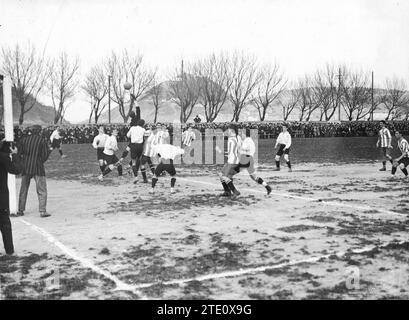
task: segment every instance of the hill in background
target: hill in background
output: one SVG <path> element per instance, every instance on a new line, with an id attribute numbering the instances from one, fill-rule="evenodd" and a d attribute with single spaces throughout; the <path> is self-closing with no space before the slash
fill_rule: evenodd
<path id="1" fill-rule="evenodd" d="M 54 108 L 50 106 L 43 105 L 43 104 L 37 101 L 31 110 L 25 113 L 23 126 L 27 126 L 35 124 L 44 125 L 42 126 L 48 125 L 52 125 L 54 122 Z M 14 124 L 18 125 L 19 121 L 20 111 L 20 105 L 18 101 L 13 97 L 13 116 Z M 1 89 L 0 91 L 0 103 L 1 109 L 3 108 L 2 103 L 3 105 L 3 94 Z M 32 97 L 27 104 L 30 106 L 32 101 Z M 70 122 L 64 121 L 65 124 L 68 124 Z M 3 121 L 2 114 L 1 116 L 1 122 Z"/>

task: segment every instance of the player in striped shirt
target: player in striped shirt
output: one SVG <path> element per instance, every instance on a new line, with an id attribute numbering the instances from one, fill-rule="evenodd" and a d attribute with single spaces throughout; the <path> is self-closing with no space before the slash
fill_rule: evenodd
<path id="1" fill-rule="evenodd" d="M 122 167 L 121 162 L 120 162 L 115 154 L 116 151 L 118 151 L 117 137 L 118 133 L 118 129 L 113 129 L 111 136 L 108 137 L 105 144 L 103 153 L 105 162 L 104 162 L 106 167 L 104 171 L 98 178 L 101 181 L 103 181 L 103 178 L 108 174 L 116 167 L 117 167 L 119 177 L 122 177 Z"/>
<path id="2" fill-rule="evenodd" d="M 393 166 L 392 169 L 392 174 L 393 176 L 396 172 L 398 166 L 399 166 L 401 170 L 407 178 L 408 174 L 407 167 L 409 164 L 409 145 L 407 140 L 403 138 L 402 134 L 398 131 L 397 132 L 396 130 L 395 135 L 398 140 L 398 146 L 401 152 L 401 156 L 394 160 Z"/>
<path id="3" fill-rule="evenodd" d="M 51 151 L 57 148 L 62 159 L 66 157 L 66 155 L 64 155 L 62 150 L 61 148 L 61 144 L 62 140 L 60 128 L 58 127 L 56 127 L 56 128 L 52 133 L 50 137 L 51 146 L 50 149 Z"/>
<path id="4" fill-rule="evenodd" d="M 96 149 L 97 154 L 97 158 L 101 172 L 102 173 L 104 172 L 105 168 L 104 157 L 104 153 L 103 153 L 106 141 L 109 136 L 105 134 L 105 130 L 103 126 L 98 127 L 99 134 L 98 135 L 94 137 L 92 145 L 94 149 Z"/>
<path id="5" fill-rule="evenodd" d="M 190 148 L 192 143 L 196 138 L 196 137 L 195 133 L 190 125 L 189 125 L 187 129 L 182 134 L 182 148 Z"/>
<path id="6" fill-rule="evenodd" d="M 154 173 L 155 175 L 155 168 L 152 162 L 152 157 L 154 157 L 154 148 L 157 143 L 156 141 L 157 135 L 156 137 L 157 131 L 156 126 L 152 126 L 150 132 L 148 131 L 146 132 L 147 138 L 145 138 L 143 153 L 142 157 L 141 158 L 141 171 L 143 178 L 143 182 L 146 183 L 148 182 L 146 174 L 147 167 L 148 165 L 151 171 L 153 175 Z"/>
<path id="7" fill-rule="evenodd" d="M 161 125 L 158 127 L 157 138 L 156 136 L 157 142 L 157 144 L 168 144 L 169 142 L 169 132 L 166 126 L 165 125 Z"/>
<path id="8" fill-rule="evenodd" d="M 227 158 L 227 162 L 224 166 L 220 175 L 221 184 L 222 184 L 224 191 L 220 196 L 231 196 L 235 197 L 241 194 L 235 187 L 233 183 L 233 176 L 239 172 L 239 164 L 240 160 L 239 155 L 239 150 L 241 143 L 241 139 L 238 134 L 238 130 L 236 126 L 230 125 L 228 128 L 228 143 Z"/>
<path id="9" fill-rule="evenodd" d="M 379 130 L 378 139 L 376 145 L 377 148 L 380 147 L 382 152 L 383 159 L 382 164 L 383 165 L 381 169 L 378 170 L 382 171 L 386 171 L 386 161 L 392 162 L 390 163 L 393 164 L 393 162 L 392 158 L 390 154 L 390 150 L 392 149 L 392 138 L 391 134 L 389 130 L 386 126 L 386 122 L 382 120 L 380 123 L 381 129 Z"/>

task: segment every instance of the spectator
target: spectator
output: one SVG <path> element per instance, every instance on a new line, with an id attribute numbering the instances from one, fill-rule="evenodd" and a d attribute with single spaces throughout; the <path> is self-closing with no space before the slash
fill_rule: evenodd
<path id="1" fill-rule="evenodd" d="M 194 117 L 194 122 L 197 123 L 201 123 L 201 117 L 200 119 L 199 115 L 196 115 L 195 119 Z"/>
<path id="2" fill-rule="evenodd" d="M 26 205 L 27 195 L 31 179 L 34 178 L 36 185 L 37 192 L 39 203 L 39 211 L 41 217 L 47 217 L 51 215 L 46 211 L 47 197 L 47 189 L 44 165 L 44 162 L 48 159 L 50 152 L 46 140 L 40 136 L 41 126 L 37 125 L 32 127 L 32 134 L 22 139 L 20 146 L 20 156 L 21 154 L 23 164 L 21 185 L 19 199 L 19 207 L 17 216 L 23 216 Z"/>
<path id="3" fill-rule="evenodd" d="M 12 228 L 9 216 L 10 216 L 9 201 L 8 178 L 8 173 L 13 174 L 19 174 L 21 170 L 21 164 L 19 158 L 17 154 L 17 148 L 9 142 L 3 141 L 0 150 L 0 231 L 2 235 L 5 250 L 6 254 L 10 255 L 14 253 L 14 249 L 12 233 Z"/>

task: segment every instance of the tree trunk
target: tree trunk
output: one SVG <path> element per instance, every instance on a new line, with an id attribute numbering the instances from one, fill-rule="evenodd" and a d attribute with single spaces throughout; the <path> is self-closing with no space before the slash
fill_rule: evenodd
<path id="1" fill-rule="evenodd" d="M 154 123 L 158 122 L 157 121 L 158 111 L 158 106 L 157 105 L 153 105 L 155 106 L 154 119 Z"/>
<path id="2" fill-rule="evenodd" d="M 265 119 L 267 109 L 268 108 L 263 106 L 263 110 L 262 115 L 260 118 L 261 121 L 264 121 Z"/>
<path id="3" fill-rule="evenodd" d="M 19 119 L 19 125 L 22 125 L 24 120 L 24 105 L 21 105 Z"/>

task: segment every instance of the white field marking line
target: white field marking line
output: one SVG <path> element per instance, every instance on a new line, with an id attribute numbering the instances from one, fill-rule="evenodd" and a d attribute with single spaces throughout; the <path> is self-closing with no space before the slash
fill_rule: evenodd
<path id="1" fill-rule="evenodd" d="M 21 218 L 15 220 L 22 222 L 28 226 L 41 235 L 49 242 L 60 249 L 64 254 L 68 256 L 81 263 L 84 267 L 88 268 L 110 280 L 114 282 L 116 286 L 115 291 L 129 291 L 134 293 L 141 297 L 141 299 L 145 300 L 148 298 L 140 292 L 135 286 L 127 284 L 115 276 L 108 272 L 102 269 L 96 265 L 91 261 L 78 255 L 74 250 L 69 248 L 59 241 L 57 239 L 44 229 L 33 224 Z"/>
<path id="2" fill-rule="evenodd" d="M 368 211 L 372 210 L 389 215 L 397 215 L 403 218 L 407 218 L 407 216 L 403 214 L 396 212 L 379 208 L 375 208 L 368 206 L 353 205 L 344 203 L 337 201 L 323 201 L 319 199 L 309 198 L 311 197 L 305 197 L 293 195 L 287 193 L 283 193 L 271 192 L 270 195 L 274 195 L 279 197 L 283 197 L 303 200 L 309 202 L 315 202 L 319 204 L 334 206 L 341 207 L 350 208 L 364 211 Z M 177 178 L 180 180 L 188 181 L 207 185 L 216 186 L 220 186 L 214 183 L 189 179 L 185 178 Z M 255 193 L 260 193 L 265 194 L 265 191 L 262 191 L 254 189 L 243 188 L 242 190 Z"/>
<path id="3" fill-rule="evenodd" d="M 359 249 L 352 250 L 346 251 L 342 251 L 335 253 L 299 260 L 295 260 L 283 263 L 273 265 L 269 265 L 251 268 L 244 268 L 234 271 L 230 271 L 205 275 L 192 278 L 178 279 L 161 282 L 145 283 L 135 285 L 135 288 L 140 289 L 151 287 L 155 285 L 182 285 L 194 281 L 200 281 L 198 282 L 223 278 L 235 277 L 244 275 L 257 273 L 264 272 L 268 270 L 278 269 L 303 263 L 313 263 L 318 262 L 322 259 L 327 259 L 332 256 L 336 256 L 339 258 L 341 258 L 347 254 L 359 254 L 372 251 L 372 250 L 386 247 L 391 244 L 395 244 L 400 245 L 409 242 L 404 240 L 397 242 L 390 242 L 377 246 L 369 246 Z"/>

